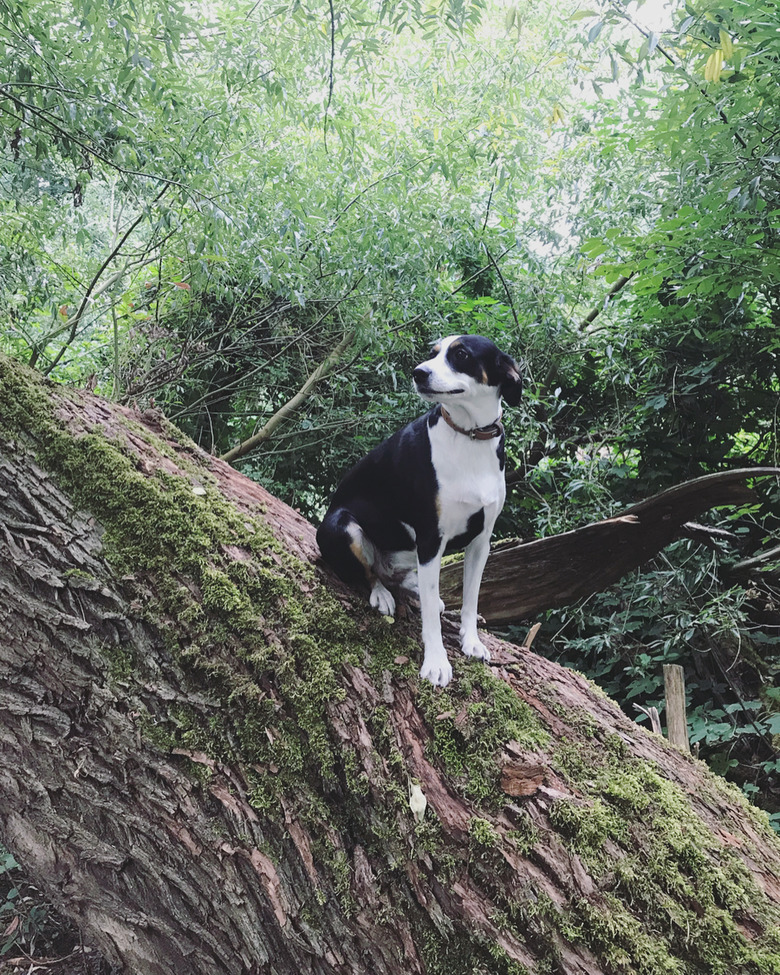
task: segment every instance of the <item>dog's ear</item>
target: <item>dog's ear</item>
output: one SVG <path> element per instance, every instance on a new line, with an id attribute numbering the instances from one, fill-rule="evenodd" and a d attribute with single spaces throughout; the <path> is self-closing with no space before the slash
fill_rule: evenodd
<path id="1" fill-rule="evenodd" d="M 500 386 L 501 395 L 508 405 L 513 406 L 517 406 L 521 401 L 523 384 L 519 366 L 510 356 L 502 353 L 499 363 L 500 374 L 502 375 L 502 380 Z"/>

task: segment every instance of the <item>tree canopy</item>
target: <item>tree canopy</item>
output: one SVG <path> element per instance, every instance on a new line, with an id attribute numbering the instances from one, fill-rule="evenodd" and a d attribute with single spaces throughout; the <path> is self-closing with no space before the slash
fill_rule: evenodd
<path id="1" fill-rule="evenodd" d="M 780 106 L 775 94 L 780 47 L 780 5 L 774 0 L 672 0 L 666 7 L 618 0 L 509 3 L 492 0 L 186 3 L 33 0 L 0 1 L 0 348 L 59 381 L 87 387 L 120 402 L 157 407 L 207 449 L 223 455 L 281 418 L 238 463 L 242 470 L 315 519 L 342 472 L 369 447 L 418 411 L 407 376 L 431 339 L 453 332 L 483 332 L 524 361 L 528 391 L 523 409 L 507 418 L 511 490 L 499 533 L 528 538 L 581 526 L 686 478 L 734 467 L 777 464 L 780 335 Z M 775 484 L 756 503 L 711 519 L 731 542 L 680 542 L 646 570 L 582 605 L 549 615 L 537 647 L 592 674 L 626 707 L 661 703 L 661 662 L 684 662 L 690 673 L 691 734 L 718 771 L 729 771 L 776 816 L 778 811 L 778 557 L 775 544 L 780 490 Z"/>

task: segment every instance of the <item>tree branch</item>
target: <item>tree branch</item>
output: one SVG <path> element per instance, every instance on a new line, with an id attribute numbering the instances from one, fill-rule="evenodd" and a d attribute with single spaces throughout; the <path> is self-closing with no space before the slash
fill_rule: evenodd
<path id="1" fill-rule="evenodd" d="M 326 105 L 323 132 L 323 137 L 326 153 L 328 152 L 327 139 L 329 114 L 334 90 L 335 37 L 335 16 L 333 0 L 329 0 L 330 26 L 330 37 L 331 45 L 329 71 L 329 84 L 328 97 Z"/>
<path id="2" fill-rule="evenodd" d="M 611 518 L 564 533 L 527 542 L 507 541 L 496 546 L 485 567 L 480 600 L 480 611 L 489 625 L 498 626 L 532 617 L 548 609 L 560 607 L 606 589 L 625 575 L 648 561 L 687 531 L 686 526 L 693 516 L 712 507 L 753 501 L 756 497 L 747 483 L 756 477 L 780 477 L 780 467 L 759 467 L 717 472 L 677 485 L 631 507 Z M 448 606 L 459 604 L 461 588 L 462 566 L 459 561 L 442 565 L 440 594 Z"/>
<path id="3" fill-rule="evenodd" d="M 44 375 L 49 375 L 57 366 L 69 345 L 73 342 L 77 334 L 78 326 L 92 294 L 105 270 L 115 258 L 130 235 L 145 217 L 146 213 L 142 210 L 136 219 L 132 221 L 128 228 L 110 252 L 96 273 L 87 289 L 77 312 L 67 323 L 70 329 L 69 336 L 49 366 L 43 371 Z M 35 349 L 28 365 L 34 367 L 40 353 Z M 168 189 L 166 184 L 154 199 L 152 203 L 157 203 Z"/>
<path id="4" fill-rule="evenodd" d="M 633 271 L 627 276 L 620 276 L 611 288 L 601 303 L 593 307 L 580 323 L 579 327 L 580 331 L 592 323 L 605 308 L 609 300 L 616 295 L 625 287 L 635 274 L 637 272 Z"/>
<path id="5" fill-rule="evenodd" d="M 519 331 L 520 325 L 516 312 L 510 290 L 504 277 L 499 265 L 487 246 L 483 240 L 483 246 L 491 263 L 496 271 L 502 284 L 515 324 Z"/>
<path id="6" fill-rule="evenodd" d="M 314 371 L 307 379 L 299 391 L 279 409 L 257 433 L 243 442 L 222 455 L 221 459 L 231 463 L 247 454 L 271 437 L 279 426 L 287 420 L 290 416 L 308 397 L 316 386 L 333 368 L 354 339 L 356 330 L 352 329 L 347 332 L 341 341 L 328 356 Z"/>
<path id="7" fill-rule="evenodd" d="M 641 971 L 650 945 L 657 970 L 742 972 L 748 957 L 755 972 L 776 971 L 773 930 L 780 907 L 780 848 L 767 822 L 715 776 L 632 723 L 616 704 L 574 672 L 486 634 L 491 663 L 455 659 L 456 678 L 444 697 L 421 685 L 416 673 L 419 621 L 400 613 L 391 627 L 319 564 L 314 527 L 251 480 L 188 443 L 153 410 L 143 414 L 50 383 L 0 354 L 0 836 L 34 882 L 118 971 L 150 975 L 231 973 L 421 975 L 447 971 L 454 956 L 467 972 L 550 971 L 563 975 L 604 975 L 619 957 L 626 971 Z M 737 920 L 712 892 L 712 877 L 728 876 L 728 902 L 739 906 Z M 618 884 L 603 885 L 627 864 L 661 863 L 664 870 L 637 871 Z M 428 801 L 424 817 L 408 803 L 411 781 Z M 445 620 L 445 647 L 455 653 L 458 625 Z M 690 843 L 680 849 L 680 835 L 697 839 L 697 869 L 691 870 Z M 659 902 L 676 922 L 660 930 Z M 706 934 L 730 926 L 714 947 Z"/>
<path id="8" fill-rule="evenodd" d="M 483 223 L 482 231 L 483 235 L 486 229 L 491 207 L 494 192 L 495 188 L 495 179 L 491 185 L 490 192 L 485 212 L 485 215 Z"/>

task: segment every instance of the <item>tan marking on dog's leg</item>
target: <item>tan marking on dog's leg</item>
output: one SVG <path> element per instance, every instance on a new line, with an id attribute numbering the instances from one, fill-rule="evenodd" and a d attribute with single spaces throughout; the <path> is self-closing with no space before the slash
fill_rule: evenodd
<path id="1" fill-rule="evenodd" d="M 350 544 L 350 549 L 355 557 L 364 569 L 368 579 L 372 573 L 372 570 L 362 545 L 359 539 L 354 539 Z"/>
<path id="2" fill-rule="evenodd" d="M 348 530 L 351 537 L 350 550 L 364 570 L 367 583 L 370 589 L 369 603 L 383 615 L 392 616 L 395 611 L 395 599 L 380 579 L 373 566 L 373 558 L 374 546 L 365 536 L 357 523 L 352 523 Z"/>
<path id="3" fill-rule="evenodd" d="M 367 550 L 366 544 L 367 540 L 360 527 L 355 521 L 348 526 L 347 531 L 351 538 L 350 545 L 350 550 L 364 570 L 366 580 L 370 588 L 373 588 L 378 578 L 373 568 L 373 547 L 369 541 L 368 544 L 371 548 Z"/>

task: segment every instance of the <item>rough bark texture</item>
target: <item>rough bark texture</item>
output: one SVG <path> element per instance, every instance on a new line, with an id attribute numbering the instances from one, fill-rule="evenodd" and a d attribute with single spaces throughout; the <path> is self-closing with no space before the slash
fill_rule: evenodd
<path id="1" fill-rule="evenodd" d="M 0 358 L 0 835 L 36 881 L 120 970 L 148 975 L 464 973 L 755 973 L 780 972 L 780 848 L 762 816 L 700 764 L 641 729 L 579 675 L 488 636 L 494 664 L 456 660 L 454 684 L 443 693 L 419 681 L 418 621 L 412 617 L 387 624 L 318 567 L 312 527 L 256 485 L 181 439 L 159 416 L 138 416 L 89 396 L 44 386 L 15 363 Z M 424 820 L 416 823 L 407 800 L 413 778 L 429 800 Z"/>
<path id="2" fill-rule="evenodd" d="M 606 588 L 656 555 L 675 540 L 687 534 L 689 521 L 711 507 L 750 502 L 757 497 L 746 483 L 760 476 L 780 476 L 780 467 L 742 469 L 708 475 L 677 485 L 631 507 L 618 516 L 565 533 L 528 542 L 504 542 L 494 548 L 486 565 L 480 599 L 480 613 L 489 625 L 501 625 L 528 618 L 548 609 L 564 606 Z M 453 561 L 442 568 L 441 595 L 448 606 L 460 606 L 462 582 L 462 563 Z"/>

